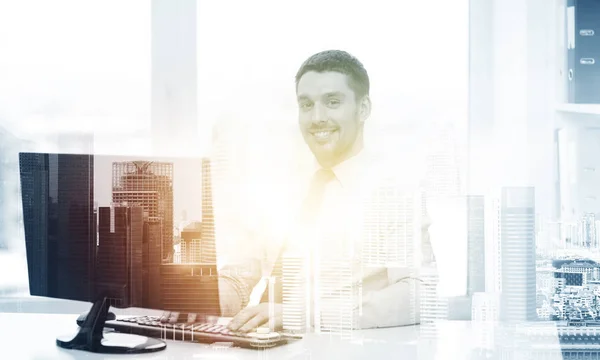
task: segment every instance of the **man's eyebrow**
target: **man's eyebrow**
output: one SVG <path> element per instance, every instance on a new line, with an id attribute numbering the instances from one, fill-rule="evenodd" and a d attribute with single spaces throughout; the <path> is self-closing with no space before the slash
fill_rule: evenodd
<path id="1" fill-rule="evenodd" d="M 333 92 L 328 92 L 322 95 L 321 97 L 325 98 L 336 97 L 344 98 L 345 96 L 345 94 L 341 92 L 337 91 L 331 91 Z M 310 98 L 308 95 L 304 94 L 300 94 L 296 96 L 298 100 L 310 100 Z"/>

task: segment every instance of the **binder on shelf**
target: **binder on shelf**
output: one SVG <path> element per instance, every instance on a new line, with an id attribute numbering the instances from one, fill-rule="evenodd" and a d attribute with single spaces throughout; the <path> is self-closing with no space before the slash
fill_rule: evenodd
<path id="1" fill-rule="evenodd" d="M 566 17 L 567 31 L 568 83 L 568 102 L 578 104 L 600 104 L 600 0 L 568 0 Z"/>

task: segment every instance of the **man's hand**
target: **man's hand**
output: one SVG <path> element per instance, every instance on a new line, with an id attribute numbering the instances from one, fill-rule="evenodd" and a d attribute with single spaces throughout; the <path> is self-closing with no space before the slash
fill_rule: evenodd
<path id="1" fill-rule="evenodd" d="M 232 331 L 236 331 L 244 333 L 247 333 L 268 322 L 270 313 L 270 306 L 274 306 L 274 313 L 275 329 L 278 329 L 282 327 L 282 304 L 262 303 L 256 306 L 246 308 L 239 312 L 231 321 L 228 325 L 228 328 Z"/>

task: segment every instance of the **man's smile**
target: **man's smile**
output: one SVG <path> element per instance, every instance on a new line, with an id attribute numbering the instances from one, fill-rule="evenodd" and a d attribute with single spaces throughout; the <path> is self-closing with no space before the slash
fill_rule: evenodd
<path id="1" fill-rule="evenodd" d="M 312 136 L 313 136 L 317 143 L 324 144 L 330 141 L 332 137 L 333 134 L 337 132 L 337 129 L 321 129 L 313 131 L 310 132 Z"/>

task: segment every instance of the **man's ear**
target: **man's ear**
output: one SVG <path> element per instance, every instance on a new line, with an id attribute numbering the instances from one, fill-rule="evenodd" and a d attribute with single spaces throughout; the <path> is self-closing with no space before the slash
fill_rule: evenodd
<path id="1" fill-rule="evenodd" d="M 365 95 L 362 99 L 360 103 L 359 116 L 360 114 L 360 124 L 364 124 L 367 119 L 369 118 L 371 111 L 371 101 L 369 95 Z"/>

